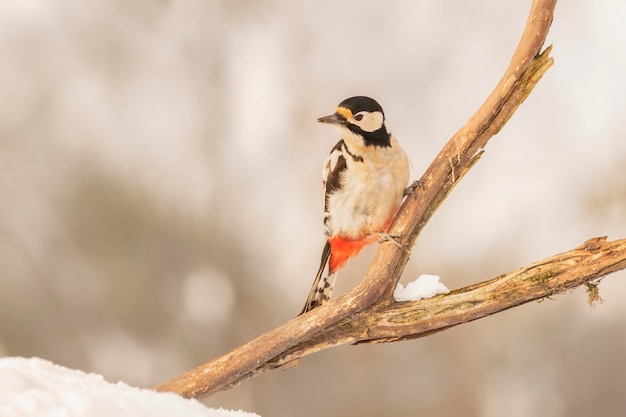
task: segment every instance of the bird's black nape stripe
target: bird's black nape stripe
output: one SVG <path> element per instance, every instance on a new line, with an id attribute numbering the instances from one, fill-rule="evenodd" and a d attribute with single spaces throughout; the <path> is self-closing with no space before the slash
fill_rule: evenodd
<path id="1" fill-rule="evenodd" d="M 363 157 L 361 156 L 355 155 L 352 153 L 350 151 L 345 143 L 344 142 L 343 150 L 356 162 L 364 162 Z"/>
<path id="2" fill-rule="evenodd" d="M 365 145 L 369 146 L 390 147 L 391 145 L 390 136 L 384 124 L 380 129 L 373 132 L 368 132 L 364 131 L 359 127 L 355 125 L 349 123 L 345 126 L 354 133 L 359 135 L 363 137 Z"/>

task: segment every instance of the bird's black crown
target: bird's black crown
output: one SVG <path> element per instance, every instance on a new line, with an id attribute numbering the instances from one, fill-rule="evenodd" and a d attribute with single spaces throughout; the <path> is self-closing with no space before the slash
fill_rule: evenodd
<path id="1" fill-rule="evenodd" d="M 378 111 L 384 115 L 383 109 L 377 101 L 369 97 L 363 96 L 355 96 L 344 100 L 340 103 L 338 107 L 343 107 L 348 109 L 354 114 L 355 114 L 361 111 L 374 112 Z"/>

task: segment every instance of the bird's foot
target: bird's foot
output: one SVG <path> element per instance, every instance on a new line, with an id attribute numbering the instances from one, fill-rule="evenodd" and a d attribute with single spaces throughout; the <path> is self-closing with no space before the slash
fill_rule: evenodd
<path id="1" fill-rule="evenodd" d="M 413 195 L 416 189 L 419 188 L 423 188 L 421 183 L 420 180 L 416 180 L 404 189 L 403 195 L 404 197 L 408 197 L 409 195 Z"/>
<path id="2" fill-rule="evenodd" d="M 408 253 L 410 252 L 405 245 L 396 240 L 402 237 L 402 235 L 392 235 L 386 232 L 378 232 L 375 234 L 379 236 L 379 238 L 378 243 L 382 243 L 386 241 L 388 241 L 392 243 L 398 247 L 400 249 Z"/>

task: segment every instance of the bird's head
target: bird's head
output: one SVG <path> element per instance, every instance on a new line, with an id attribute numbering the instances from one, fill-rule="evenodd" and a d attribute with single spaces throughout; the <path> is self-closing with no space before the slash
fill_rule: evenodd
<path id="1" fill-rule="evenodd" d="M 385 125 L 385 118 L 383 110 L 379 103 L 371 98 L 363 96 L 356 96 L 347 99 L 341 102 L 334 113 L 328 116 L 317 118 L 317 122 L 331 124 L 339 131 L 343 138 L 348 134 L 358 135 L 362 138 L 365 145 L 384 146 L 389 146 L 390 136 Z"/>

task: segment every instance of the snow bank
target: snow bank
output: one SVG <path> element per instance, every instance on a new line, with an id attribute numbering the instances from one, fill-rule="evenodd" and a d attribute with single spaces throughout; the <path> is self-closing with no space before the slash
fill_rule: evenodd
<path id="1" fill-rule="evenodd" d="M 209 409 L 196 400 L 186 399 L 173 393 L 159 393 L 149 390 L 131 387 L 121 382 L 115 384 L 105 381 L 102 376 L 66 368 L 38 358 L 24 358 L 10 357 L 0 359 L 0 417 L 55 417 L 59 416 L 94 417 L 139 417 L 143 416 L 158 417 L 259 417 L 255 414 L 238 411 Z"/>

